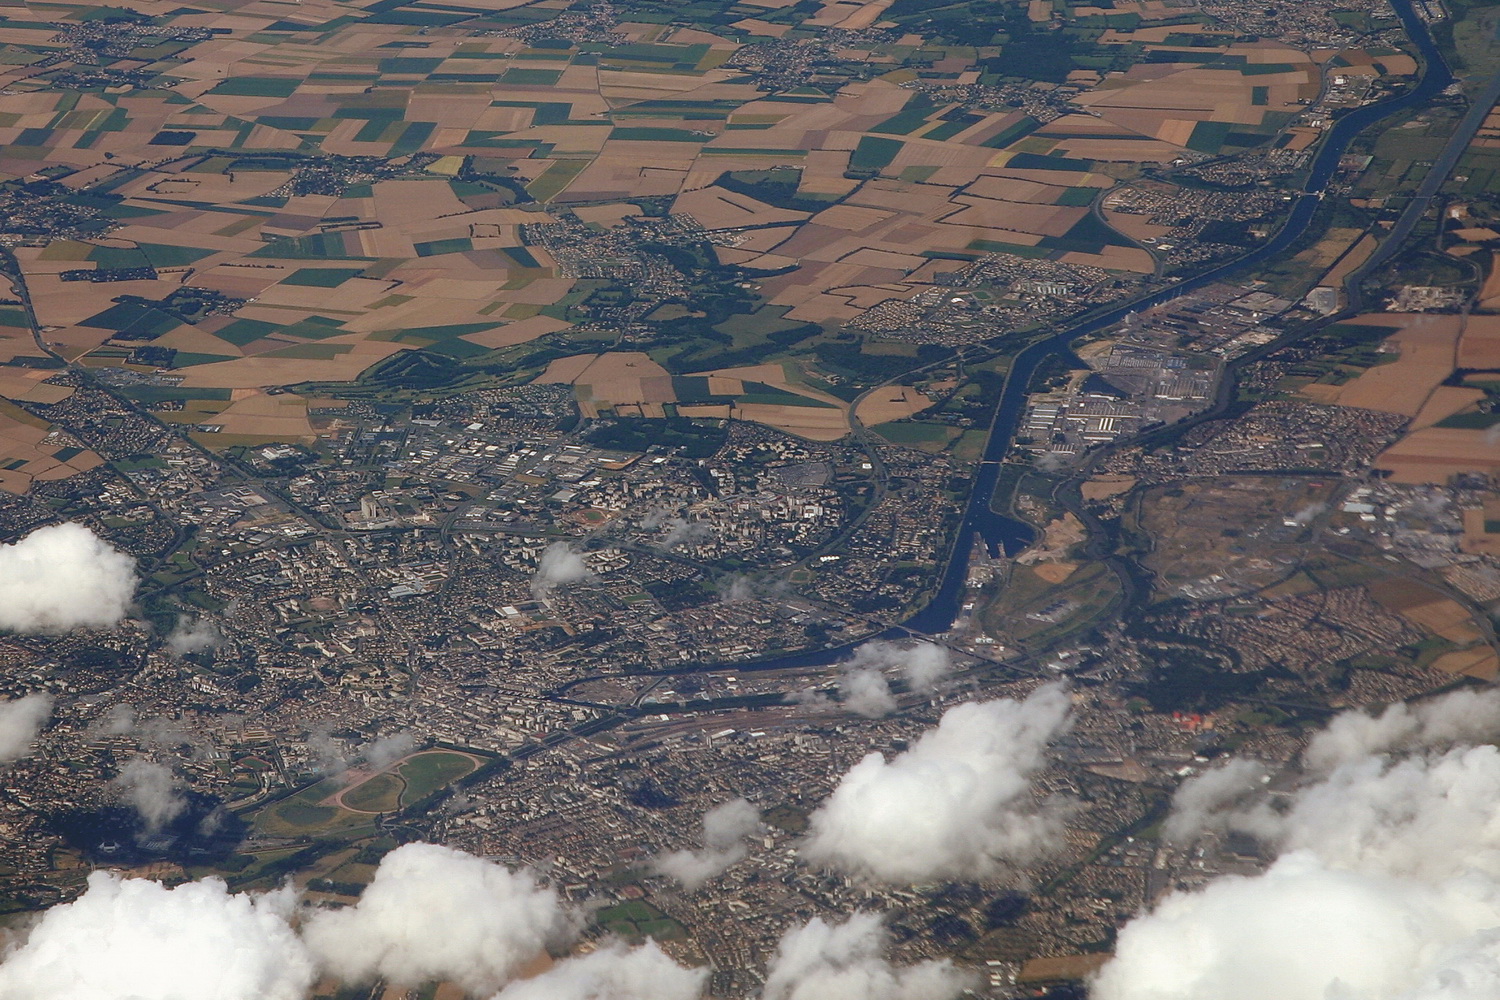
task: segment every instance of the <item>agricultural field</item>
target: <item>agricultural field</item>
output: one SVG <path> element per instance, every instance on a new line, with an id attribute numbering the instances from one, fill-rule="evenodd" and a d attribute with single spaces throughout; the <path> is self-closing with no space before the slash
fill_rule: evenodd
<path id="1" fill-rule="evenodd" d="M 115 369 L 114 384 L 186 425 L 207 445 L 314 440 L 308 394 L 279 387 L 349 384 L 414 350 L 465 377 L 525 373 L 523 344 L 572 355 L 590 339 L 613 339 L 609 322 L 640 321 L 658 331 L 651 355 L 675 376 L 738 378 L 726 371 L 797 353 L 810 334 L 852 323 L 880 304 L 913 300 L 956 264 L 1000 253 L 1144 277 L 1155 270 L 1152 254 L 1091 214 L 1094 198 L 1139 164 L 1166 163 L 1185 153 L 1219 155 L 1274 141 L 1319 85 L 1319 59 L 1333 58 L 1350 73 L 1403 74 L 1402 57 L 1351 51 L 1311 54 L 1222 32 L 1209 17 L 1159 5 L 955 5 L 933 17 L 885 0 L 766 6 L 753 17 L 690 4 L 670 12 L 686 24 L 658 24 L 649 1 L 630 19 L 562 38 L 539 29 L 557 6 L 519 0 L 310 2 L 288 7 L 227 0 L 204 9 L 147 1 L 115 14 L 81 2 L 51 5 L 47 22 L 0 18 L 0 184 L 39 184 L 73 222 L 14 249 L 45 349 L 94 369 Z M 598 397 L 614 413 L 732 415 L 823 438 L 847 431 L 847 415 L 794 385 L 751 378 L 746 387 L 688 397 L 651 388 Z M 855 70 L 776 87 L 757 47 L 797 29 L 861 32 L 837 57 Z M 622 251 L 648 271 L 674 268 L 686 287 L 663 286 L 645 303 L 570 251 L 582 231 L 649 248 Z M 0 393 L 17 400 L 57 391 L 20 365 L 41 359 L 24 312 L 5 307 L 0 324 Z M 1060 89 L 1048 114 L 950 100 L 944 87 L 1015 80 Z M 977 20 L 1030 45 L 1028 62 L 1010 51 L 943 46 L 949 16 Z M 702 319 L 680 302 L 731 278 L 753 278 Z M 86 36 L 98 58 L 84 70 L 67 55 Z M 731 340 L 728 359 L 682 345 Z M 1064 9 L 1074 25 L 1060 35 L 1041 28 Z"/>
<path id="2" fill-rule="evenodd" d="M 1415 580 L 1395 577 L 1388 577 L 1366 585 L 1370 595 L 1385 608 L 1400 615 L 1433 637 L 1451 646 L 1432 661 L 1432 667 L 1453 674 L 1461 674 L 1492 681 L 1500 674 L 1500 659 L 1481 628 L 1477 627 L 1468 610 L 1454 600 Z"/>
<path id="3" fill-rule="evenodd" d="M 1341 327 L 1355 341 L 1341 360 L 1355 364 L 1333 365 L 1316 380 L 1299 388 L 1300 396 L 1319 402 L 1365 408 L 1412 418 L 1407 434 L 1379 456 L 1376 465 L 1398 483 L 1447 482 L 1451 476 L 1466 472 L 1493 474 L 1500 466 L 1491 428 L 1500 423 L 1496 404 L 1500 397 L 1500 316 L 1383 313 L 1357 317 Z"/>
<path id="4" fill-rule="evenodd" d="M 103 460 L 65 432 L 36 417 L 7 401 L 0 399 L 0 490 L 24 494 L 33 481 L 63 479 L 100 465 Z"/>
<path id="5" fill-rule="evenodd" d="M 536 382 L 572 385 L 584 416 L 597 417 L 603 412 L 619 416 L 658 419 L 674 416 L 693 418 L 732 418 L 757 421 L 817 440 L 836 440 L 848 432 L 848 407 L 842 400 L 801 384 L 783 365 L 771 364 L 674 376 L 644 353 L 610 352 L 596 355 L 576 355 L 554 360 Z"/>

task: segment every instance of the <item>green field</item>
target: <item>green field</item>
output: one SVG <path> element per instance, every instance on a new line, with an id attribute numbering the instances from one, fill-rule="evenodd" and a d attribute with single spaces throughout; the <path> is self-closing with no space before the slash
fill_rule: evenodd
<path id="1" fill-rule="evenodd" d="M 353 350 L 352 345 L 344 345 L 311 343 L 312 344 L 297 344 L 289 347 L 267 352 L 261 356 L 323 360 L 328 360 Z"/>
<path id="2" fill-rule="evenodd" d="M 475 771 L 479 765 L 469 754 L 440 750 L 431 750 L 418 753 L 392 770 L 379 773 L 347 791 L 343 799 L 347 808 L 322 804 L 343 789 L 350 777 L 346 774 L 330 776 L 257 810 L 253 817 L 254 828 L 261 834 L 276 837 L 305 837 L 347 839 L 366 835 L 374 830 L 372 813 L 396 811 L 410 807 L 462 777 Z"/>
<path id="3" fill-rule="evenodd" d="M 559 194 L 590 164 L 591 160 L 580 158 L 573 159 L 557 159 L 538 177 L 526 187 L 527 193 L 533 198 L 541 202 L 547 201 Z"/>
<path id="4" fill-rule="evenodd" d="M 963 431 L 960 438 L 952 447 L 952 456 L 956 461 L 969 463 L 977 462 L 981 459 L 987 440 L 987 432 L 976 429 L 971 429 Z"/>
<path id="5" fill-rule="evenodd" d="M 878 171 L 889 165 L 902 150 L 904 144 L 898 140 L 867 135 L 861 138 L 850 160 L 850 168 L 856 170 L 869 170 Z"/>
<path id="6" fill-rule="evenodd" d="M 214 88 L 213 93 L 218 95 L 229 96 L 274 97 L 281 98 L 289 97 L 294 93 L 298 81 L 291 78 L 253 77 L 237 77 L 226 79 Z"/>
<path id="7" fill-rule="evenodd" d="M 342 779 L 335 777 L 324 779 L 290 796 L 272 803 L 260 810 L 255 820 L 255 827 L 262 833 L 273 836 L 316 836 L 345 835 L 361 828 L 370 828 L 370 818 L 350 811 L 320 804 L 325 799 L 337 792 L 342 785 Z"/>
<path id="8" fill-rule="evenodd" d="M 1107 566 L 1097 563 L 1082 565 L 1060 585 L 1049 583 L 1028 567 L 1016 566 L 1007 586 L 992 604 L 981 610 L 981 621 L 991 634 L 1004 635 L 1023 647 L 1043 643 L 1084 628 L 1102 619 L 1108 611 L 1116 606 L 1121 595 L 1119 580 Z M 1026 616 L 1056 608 L 1055 620 L 1039 620 Z"/>
<path id="9" fill-rule="evenodd" d="M 960 435 L 961 431 L 948 425 L 905 421 L 893 421 L 875 425 L 871 429 L 884 438 L 894 444 L 916 447 L 925 450 L 941 450 Z"/>
<path id="10" fill-rule="evenodd" d="M 282 280 L 282 284 L 288 285 L 333 288 L 362 273 L 361 269 L 349 268 L 302 268 Z"/>
<path id="11" fill-rule="evenodd" d="M 344 794 L 342 801 L 349 809 L 367 812 L 392 812 L 400 806 L 406 783 L 399 776 L 389 773 L 382 773 L 374 776 Z"/>
<path id="12" fill-rule="evenodd" d="M 626 126 L 613 128 L 610 135 L 611 140 L 629 140 L 659 142 L 704 142 L 709 137 L 695 133 L 691 130 L 660 127 Z"/>
<path id="13" fill-rule="evenodd" d="M 443 751 L 432 751 L 418 754 L 400 765 L 398 770 L 406 788 L 400 795 L 400 806 L 409 806 L 476 769 L 475 761 L 465 755 Z"/>
<path id="14" fill-rule="evenodd" d="M 649 937 L 661 940 L 677 940 L 686 937 L 686 930 L 682 925 L 649 903 L 641 900 L 634 900 L 600 910 L 595 916 L 596 921 L 614 934 L 631 941 L 639 941 Z"/>

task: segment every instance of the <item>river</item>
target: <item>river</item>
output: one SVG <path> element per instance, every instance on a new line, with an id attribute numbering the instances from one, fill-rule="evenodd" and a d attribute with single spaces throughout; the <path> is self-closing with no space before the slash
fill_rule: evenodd
<path id="1" fill-rule="evenodd" d="M 1246 255 L 1152 294 L 1111 309 L 1028 346 L 1015 357 L 989 428 L 986 445 L 963 518 L 935 595 L 925 608 L 903 623 L 886 630 L 879 638 L 901 638 L 913 635 L 935 635 L 948 631 L 956 620 L 965 590 L 972 544 L 977 535 L 995 552 L 1013 554 L 1032 542 L 1034 531 L 1025 523 L 993 512 L 992 504 L 1002 464 L 1012 446 L 1014 432 L 1024 408 L 1029 384 L 1039 364 L 1050 354 L 1071 354 L 1070 343 L 1080 336 L 1116 324 L 1130 313 L 1154 306 L 1281 253 L 1302 236 L 1313 219 L 1324 192 L 1350 143 L 1358 134 L 1388 115 L 1431 101 L 1454 80 L 1424 23 L 1415 13 L 1410 0 L 1390 0 L 1399 18 L 1424 59 L 1424 75 L 1414 88 L 1397 97 L 1355 109 L 1338 119 L 1313 158 L 1307 182 L 1282 227 L 1267 243 Z M 832 663 L 848 657 L 860 643 L 855 643 L 728 665 L 686 665 L 648 673 L 677 674 L 701 670 L 755 670 L 800 669 Z"/>
<path id="2" fill-rule="evenodd" d="M 1116 307 L 1027 347 L 1015 357 L 989 430 L 987 443 L 962 523 L 936 595 L 926 607 L 893 632 L 943 633 L 953 626 L 965 588 L 971 544 L 977 534 L 994 552 L 1016 553 L 1033 541 L 1034 532 L 1026 523 L 993 512 L 992 504 L 1002 464 L 1012 446 L 1014 432 L 1024 409 L 1029 384 L 1039 364 L 1050 354 L 1070 354 L 1071 341 L 1119 322 L 1131 313 L 1158 305 L 1279 254 L 1301 237 L 1312 221 L 1326 189 L 1351 141 L 1362 131 L 1391 114 L 1429 102 L 1454 81 L 1424 22 L 1414 12 L 1410 0 L 1392 0 L 1393 7 L 1423 58 L 1425 72 L 1417 86 L 1399 96 L 1352 110 L 1337 120 L 1314 157 L 1303 193 L 1298 196 L 1283 226 L 1268 242 L 1245 256 L 1123 306 Z"/>

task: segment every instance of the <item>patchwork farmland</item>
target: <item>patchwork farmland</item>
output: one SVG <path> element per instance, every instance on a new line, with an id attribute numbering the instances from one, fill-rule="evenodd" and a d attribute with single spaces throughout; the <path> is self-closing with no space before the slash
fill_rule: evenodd
<path id="1" fill-rule="evenodd" d="M 819 338 L 877 315 L 905 315 L 957 267 L 990 260 L 1040 261 L 1130 286 L 1160 271 L 1149 222 L 1094 207 L 1101 196 L 1148 165 L 1296 140 L 1296 114 L 1319 90 L 1324 61 L 1377 77 L 1411 72 L 1399 57 L 1356 50 L 1308 52 L 1236 36 L 1208 18 L 1149 3 L 1131 5 L 1129 19 L 1077 5 L 1031 4 L 1026 17 L 1039 24 L 1066 12 L 1088 43 L 1045 106 L 956 100 L 962 86 L 1003 81 L 1005 69 L 956 46 L 932 49 L 903 29 L 905 5 L 876 2 L 762 7 L 689 25 L 576 17 L 567 29 L 543 29 L 557 5 L 516 0 L 306 2 L 293 7 L 229 0 L 189 8 L 148 0 L 125 11 L 67 2 L 48 7 L 50 21 L 0 18 L 0 181 L 39 184 L 78 217 L 65 233 L 23 237 L 14 250 L 32 314 L 7 310 L 0 351 L 22 367 L 57 358 L 86 366 L 209 444 L 313 440 L 309 411 L 412 350 L 468 388 L 541 373 L 549 361 L 633 339 L 673 376 L 704 376 L 778 358 L 817 378 Z M 816 438 L 847 432 L 846 403 L 818 390 L 750 378 L 750 388 L 683 399 L 677 392 L 579 395 L 585 409 L 647 415 L 672 405 L 684 414 L 761 420 Z M 816 85 L 774 86 L 776 44 L 829 27 L 849 37 L 838 58 L 869 70 Z M 569 245 L 590 234 L 636 268 L 677 277 L 636 283 L 622 301 Z M 734 279 L 751 290 L 702 320 L 677 302 Z M 77 466 L 65 447 L 39 457 L 15 451 L 8 476 L 53 475 Z M 61 392 L 31 370 L 0 374 L 0 392 L 22 401 Z M 76 55 L 85 44 L 104 61 L 85 70 Z M 94 74 L 103 84 L 58 86 Z M 621 334 L 639 322 L 655 334 Z"/>

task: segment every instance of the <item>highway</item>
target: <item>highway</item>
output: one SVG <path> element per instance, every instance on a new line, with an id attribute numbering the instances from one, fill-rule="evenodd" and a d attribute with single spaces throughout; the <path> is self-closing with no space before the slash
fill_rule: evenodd
<path id="1" fill-rule="evenodd" d="M 1500 73 L 1496 73 L 1474 99 L 1467 113 L 1390 231 L 1369 259 L 1346 280 L 1352 299 L 1357 299 L 1359 283 L 1382 267 L 1403 245 L 1430 208 L 1442 185 L 1448 178 L 1496 102 L 1500 100 Z"/>

